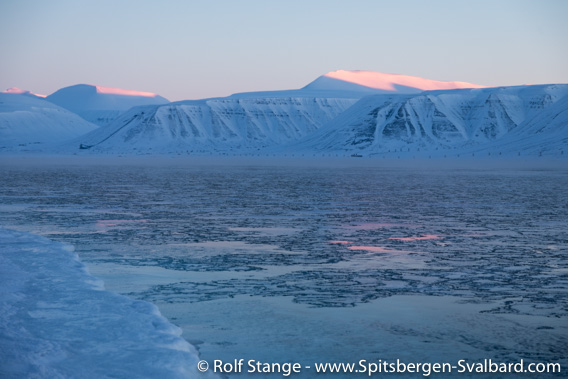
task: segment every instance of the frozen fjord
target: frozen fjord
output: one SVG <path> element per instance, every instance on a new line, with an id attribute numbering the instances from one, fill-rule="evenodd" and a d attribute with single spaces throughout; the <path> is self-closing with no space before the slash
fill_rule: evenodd
<path id="1" fill-rule="evenodd" d="M 549 361 L 562 360 L 567 342 L 566 230 L 568 217 L 563 191 L 568 183 L 567 170 L 422 170 L 367 167 L 296 167 L 157 165 L 131 165 L 119 166 L 3 167 L 2 172 L 0 219 L 3 225 L 32 231 L 74 244 L 83 260 L 115 291 L 154 302 L 169 319 L 183 328 L 185 338 L 197 345 L 203 358 L 231 360 L 240 357 L 274 362 L 355 361 L 399 358 L 434 362 L 453 358 Z"/>

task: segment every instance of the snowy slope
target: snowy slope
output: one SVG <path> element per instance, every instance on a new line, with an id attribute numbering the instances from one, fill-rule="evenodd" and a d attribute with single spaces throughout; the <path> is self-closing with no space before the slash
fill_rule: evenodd
<path id="1" fill-rule="evenodd" d="M 104 290 L 101 282 L 91 277 L 70 246 L 50 241 L 42 237 L 0 228 L 0 378 L 176 378 L 213 377 L 197 371 L 198 356 L 195 348 L 181 338 L 181 330 L 167 321 L 153 304 L 134 300 Z"/>
<path id="2" fill-rule="evenodd" d="M 77 114 L 86 120 L 100 126 L 107 124 L 115 119 L 121 114 L 132 107 L 146 105 L 165 104 L 170 101 L 154 93 L 128 90 L 83 84 L 79 84 L 61 89 L 46 97 L 47 100 L 66 109 Z"/>
<path id="3" fill-rule="evenodd" d="M 355 103 L 356 99 L 336 98 L 315 98 L 305 97 L 291 98 L 283 97 L 253 98 L 226 98 L 180 102 L 159 106 L 140 107 L 132 109 L 112 123 L 81 138 L 80 143 L 94 151 L 131 152 L 135 150 L 156 152 L 215 151 L 242 150 L 267 147 L 295 141 L 310 134 Z"/>
<path id="4" fill-rule="evenodd" d="M 505 136 L 519 140 L 523 135 L 530 139 L 538 131 L 543 136 L 567 130 L 555 116 L 566 111 L 565 98 L 568 94 L 568 85 L 541 85 L 529 86 L 423 92 L 416 95 L 377 95 L 365 97 L 347 111 L 292 148 L 304 151 L 321 151 L 377 153 L 409 151 L 415 152 L 442 149 L 469 149 L 487 145 L 495 148 Z M 551 124 L 551 120 L 556 120 L 556 124 Z"/>
<path id="5" fill-rule="evenodd" d="M 0 151 L 16 148 L 40 148 L 46 145 L 60 143 L 96 129 L 96 126 L 86 121 L 77 115 L 38 97 L 15 93 L 0 93 Z"/>
<path id="6" fill-rule="evenodd" d="M 495 151 L 498 150 L 507 153 L 517 153 L 517 155 L 561 156 L 568 157 L 568 95 L 564 95 L 563 97 L 546 107 L 542 112 L 537 112 L 529 117 L 510 133 L 503 138 L 487 146 L 486 149 Z M 553 86 L 548 89 L 557 93 L 566 92 L 565 86 Z M 533 103 L 532 106 L 537 107 L 539 103 Z"/>

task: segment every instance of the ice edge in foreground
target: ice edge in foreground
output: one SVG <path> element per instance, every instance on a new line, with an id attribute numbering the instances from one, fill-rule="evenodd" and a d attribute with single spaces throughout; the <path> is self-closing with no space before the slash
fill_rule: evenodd
<path id="1" fill-rule="evenodd" d="M 0 363 L 0 378 L 19 377 L 57 378 L 150 377 L 187 378 L 204 375 L 196 371 L 198 356 L 194 347 L 180 337 L 182 331 L 162 316 L 156 306 L 147 302 L 134 300 L 105 290 L 101 281 L 91 276 L 70 245 L 55 242 L 39 236 L 0 228 Z"/>

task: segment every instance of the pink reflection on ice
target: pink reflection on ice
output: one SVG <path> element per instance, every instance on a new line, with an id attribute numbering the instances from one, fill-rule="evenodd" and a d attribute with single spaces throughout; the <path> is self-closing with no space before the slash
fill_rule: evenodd
<path id="1" fill-rule="evenodd" d="M 140 223 L 145 223 L 149 221 L 146 219 L 141 219 L 139 220 L 98 220 L 96 223 L 96 227 L 102 229 L 120 226 L 125 224 Z"/>
<path id="2" fill-rule="evenodd" d="M 384 253 L 411 253 L 411 251 L 407 251 L 391 249 L 387 247 L 381 246 L 349 246 L 348 249 L 351 250 L 358 250 L 375 252 Z"/>
<path id="3" fill-rule="evenodd" d="M 404 237 L 390 237 L 389 240 L 409 241 L 430 240 L 435 239 L 439 239 L 443 238 L 439 235 L 437 235 L 425 234 L 420 236 Z"/>
<path id="4" fill-rule="evenodd" d="M 353 225 L 345 226 L 343 227 L 347 229 L 368 230 L 379 229 L 386 228 L 399 227 L 416 228 L 420 225 L 406 224 L 384 223 L 366 223 L 365 224 Z"/>
<path id="5" fill-rule="evenodd" d="M 378 72 L 357 70 L 353 71 L 343 70 L 338 70 L 324 75 L 324 76 L 376 89 L 391 91 L 396 91 L 395 85 L 410 87 L 425 90 L 438 90 L 447 89 L 470 88 L 486 88 L 483 86 L 464 82 L 450 81 L 439 81 L 405 75 L 382 73 Z"/>
<path id="6" fill-rule="evenodd" d="M 150 97 L 154 97 L 158 96 L 157 94 L 149 92 L 144 92 L 140 91 L 130 90 L 115 88 L 99 86 L 96 86 L 97 93 L 111 94 L 115 95 L 132 96 Z"/>

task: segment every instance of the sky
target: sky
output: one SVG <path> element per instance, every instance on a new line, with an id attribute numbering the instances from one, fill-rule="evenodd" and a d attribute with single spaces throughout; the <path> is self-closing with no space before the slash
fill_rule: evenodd
<path id="1" fill-rule="evenodd" d="M 568 0 L 392 0 L 388 1 L 344 0 L 204 0 L 200 1 L 180 0 L 93 0 L 0 0 L 0 90 L 15 87 L 46 95 L 66 86 L 83 83 L 157 93 L 172 101 L 224 96 L 239 92 L 291 89 L 301 88 L 325 73 L 337 70 L 364 70 L 411 75 L 437 80 L 461 81 L 490 86 L 554 83 L 568 83 Z"/>

